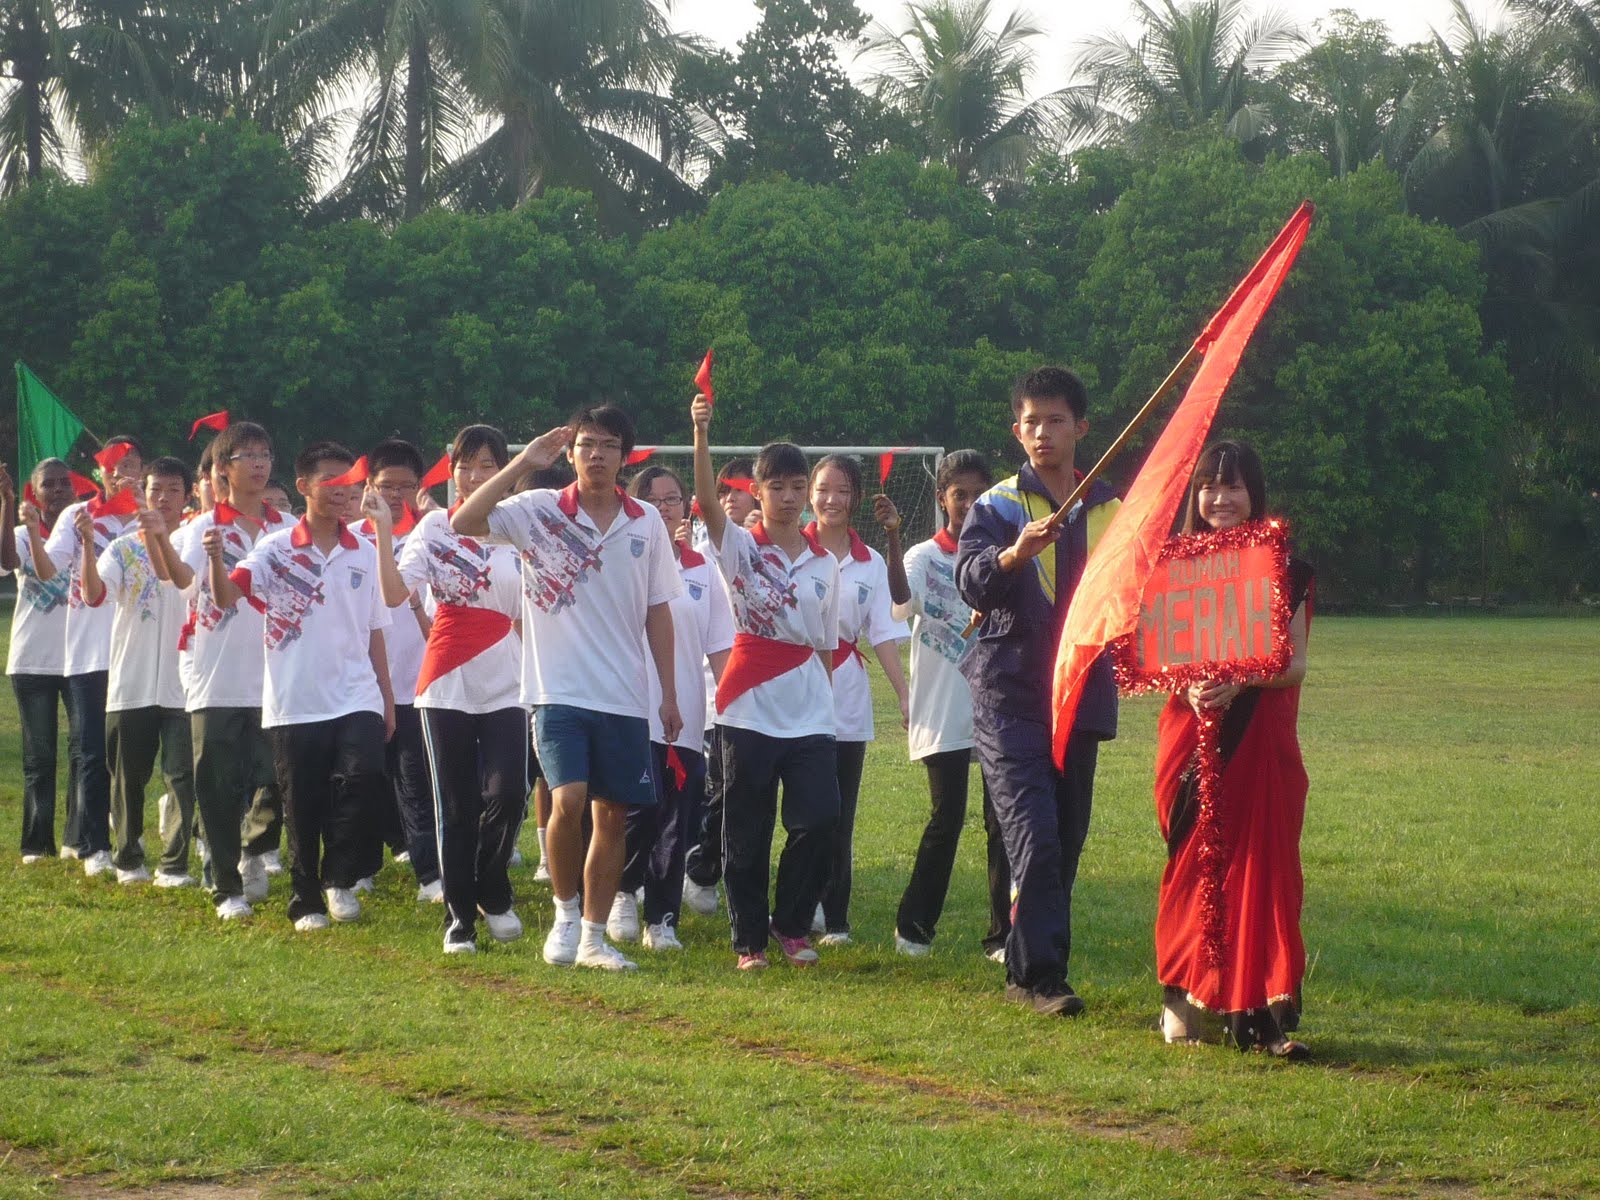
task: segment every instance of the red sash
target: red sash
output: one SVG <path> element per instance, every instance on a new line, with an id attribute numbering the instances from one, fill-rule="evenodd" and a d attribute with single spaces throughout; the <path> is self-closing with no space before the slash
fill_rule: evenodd
<path id="1" fill-rule="evenodd" d="M 865 671 L 867 665 L 865 658 L 855 643 L 841 639 L 833 652 L 832 659 L 833 670 L 837 671 L 853 657 L 860 661 Z"/>
<path id="2" fill-rule="evenodd" d="M 416 686 L 417 693 L 423 693 L 431 683 L 464 665 L 503 639 L 512 628 L 512 618 L 494 609 L 456 605 L 440 604 L 431 626 Z"/>
<path id="3" fill-rule="evenodd" d="M 716 708 L 718 713 L 725 712 L 729 705 L 740 696 L 754 688 L 800 667 L 816 652 L 812 647 L 741 632 L 736 634 L 730 655 L 716 690 Z"/>

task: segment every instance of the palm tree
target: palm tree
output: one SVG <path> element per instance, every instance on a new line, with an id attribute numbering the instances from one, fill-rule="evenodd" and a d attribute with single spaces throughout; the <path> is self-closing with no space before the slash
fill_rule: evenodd
<path id="1" fill-rule="evenodd" d="M 1267 128 L 1268 109 L 1257 96 L 1259 74 L 1302 41 L 1290 19 L 1271 9 L 1251 21 L 1244 0 L 1196 0 L 1180 8 L 1174 0 L 1137 0 L 1136 6 L 1143 30 L 1137 40 L 1110 33 L 1090 39 L 1074 61 L 1074 73 L 1085 81 L 1072 87 L 1068 101 L 1074 129 L 1080 136 L 1136 142 L 1146 137 L 1219 123 L 1242 144 L 1258 139 Z"/>
<path id="2" fill-rule="evenodd" d="M 595 195 L 603 223 L 618 229 L 689 209 L 701 200 L 683 173 L 711 156 L 718 131 L 707 117 L 669 93 L 687 58 L 705 52 L 700 40 L 673 33 L 651 0 L 508 0 L 507 23 L 511 30 L 510 69 L 479 96 L 495 123 L 486 136 L 456 161 L 442 177 L 441 193 L 465 208 L 511 208 L 555 186 L 579 187 Z"/>
<path id="3" fill-rule="evenodd" d="M 1056 93 L 1030 102 L 1023 97 L 1035 55 L 1027 43 L 1041 34 L 1021 11 L 1014 11 L 992 32 L 990 0 L 928 0 L 906 5 L 907 27 L 898 32 L 876 25 L 863 52 L 883 64 L 871 80 L 876 98 L 906 114 L 921 134 L 930 157 L 948 164 L 963 183 L 1017 179 L 1030 160 L 1056 134 L 1061 109 Z"/>
<path id="4" fill-rule="evenodd" d="M 0 13 L 0 193 L 8 194 L 41 176 L 48 169 L 64 169 L 71 155 L 87 150 L 108 135 L 136 104 L 143 103 L 162 113 L 165 90 L 161 58 L 154 50 L 154 30 L 149 9 L 127 0 L 79 0 L 69 7 L 47 0 L 3 0 Z"/>
<path id="5" fill-rule="evenodd" d="M 509 69 L 509 36 L 502 8 L 493 0 L 277 0 L 267 32 L 268 42 L 283 41 L 263 65 L 260 84 L 282 119 L 326 118 L 345 95 L 364 90 L 345 177 L 324 204 L 330 212 L 410 219 L 436 194 L 435 176 L 472 137 L 477 116 L 471 94 L 497 91 Z"/>

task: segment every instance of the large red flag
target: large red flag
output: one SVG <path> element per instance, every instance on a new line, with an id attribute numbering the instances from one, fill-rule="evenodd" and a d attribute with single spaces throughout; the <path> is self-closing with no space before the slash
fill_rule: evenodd
<path id="1" fill-rule="evenodd" d="M 1155 444 L 1121 506 L 1092 553 L 1071 602 L 1058 649 L 1054 679 L 1054 757 L 1061 766 L 1084 683 L 1095 660 L 1111 641 L 1136 630 L 1142 592 L 1169 534 L 1220 401 L 1249 340 L 1280 287 L 1305 238 L 1314 210 L 1310 201 L 1304 202 L 1199 336 L 1194 347 L 1204 356 L 1183 400 Z"/>

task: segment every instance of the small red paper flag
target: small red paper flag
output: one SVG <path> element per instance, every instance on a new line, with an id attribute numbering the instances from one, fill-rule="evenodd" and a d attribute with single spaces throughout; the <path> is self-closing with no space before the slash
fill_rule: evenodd
<path id="1" fill-rule="evenodd" d="M 666 762 L 672 774 L 676 790 L 680 792 L 685 788 L 688 777 L 687 768 L 679 754 L 676 746 L 669 746 L 666 757 Z"/>
<path id="2" fill-rule="evenodd" d="M 322 486 L 345 486 L 363 483 L 368 479 L 368 468 L 366 456 L 362 455 L 349 470 L 336 477 L 323 481 Z"/>
<path id="3" fill-rule="evenodd" d="M 27 503 L 39 507 L 38 498 L 30 481 L 24 485 L 23 494 L 23 500 Z"/>
<path id="4" fill-rule="evenodd" d="M 698 498 L 694 498 L 691 502 L 691 515 L 696 518 L 700 518 L 703 514 Z"/>
<path id="5" fill-rule="evenodd" d="M 751 478 L 737 477 L 729 477 L 719 481 L 719 486 L 727 487 L 727 489 L 741 491 L 753 495 L 754 482 Z"/>
<path id="6" fill-rule="evenodd" d="M 133 489 L 129 487 L 121 490 L 109 499 L 91 499 L 86 506 L 92 518 L 98 518 L 104 516 L 122 516 L 131 515 L 138 511 L 138 503 Z"/>
<path id="7" fill-rule="evenodd" d="M 93 496 L 98 497 L 100 493 L 99 485 L 87 477 L 69 470 L 69 479 L 72 484 L 75 496 L 82 498 Z"/>
<path id="8" fill-rule="evenodd" d="M 450 477 L 451 471 L 450 454 L 447 452 L 433 465 L 421 479 L 419 487 L 423 489 L 430 489 L 447 483 Z"/>
<path id="9" fill-rule="evenodd" d="M 218 412 L 202 416 L 193 423 L 188 440 L 192 442 L 202 428 L 218 432 L 225 430 L 229 423 L 229 413 L 226 409 Z"/>
<path id="10" fill-rule="evenodd" d="M 699 392 L 704 394 L 709 404 L 714 405 L 714 397 L 712 383 L 712 365 L 713 353 L 709 348 L 694 378 L 694 382 Z"/>
<path id="11" fill-rule="evenodd" d="M 1137 629 L 1141 596 L 1168 536 L 1221 399 L 1251 337 L 1282 284 L 1305 239 L 1314 211 L 1309 201 L 1302 204 L 1195 341 L 1203 356 L 1184 398 L 1152 448 L 1121 505 L 1090 556 L 1069 607 L 1057 653 L 1053 689 L 1053 753 L 1058 767 L 1062 764 L 1085 681 L 1094 662 L 1110 642 Z"/>
<path id="12" fill-rule="evenodd" d="M 120 442 L 102 449 L 93 456 L 95 461 L 100 467 L 104 474 L 109 474 L 127 455 L 133 451 L 133 446 L 126 442 Z"/>
<path id="13" fill-rule="evenodd" d="M 653 456 L 656 451 L 656 447 L 642 447 L 634 450 L 627 457 L 625 465 L 636 465 L 644 462 Z"/>

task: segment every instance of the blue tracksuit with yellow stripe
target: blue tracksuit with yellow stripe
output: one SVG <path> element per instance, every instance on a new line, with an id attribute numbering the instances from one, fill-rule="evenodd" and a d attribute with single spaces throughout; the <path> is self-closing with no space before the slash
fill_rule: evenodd
<path id="1" fill-rule="evenodd" d="M 1071 893 L 1089 821 L 1098 743 L 1116 734 L 1117 698 L 1109 661 L 1103 657 L 1093 667 L 1075 721 L 1064 772 L 1054 769 L 1051 747 L 1051 689 L 1059 633 L 1090 550 L 1120 504 L 1110 487 L 1096 481 L 1053 547 L 1009 573 L 1000 569 L 999 553 L 1013 544 L 1025 523 L 1051 514 L 1058 504 L 1029 466 L 991 488 L 972 506 L 961 528 L 955 573 L 961 598 L 983 615 L 975 644 L 960 663 L 973 695 L 976 751 L 999 819 L 1017 893 L 1013 925 L 1006 951 L 1008 980 L 1030 988 L 1067 981 Z"/>

